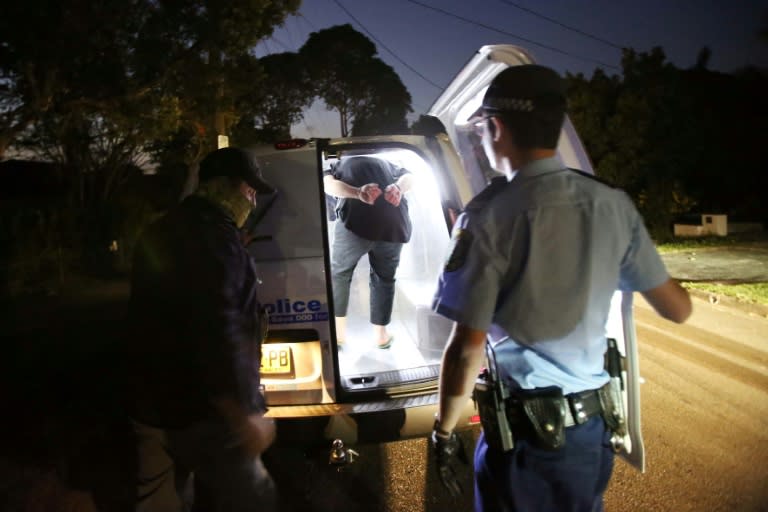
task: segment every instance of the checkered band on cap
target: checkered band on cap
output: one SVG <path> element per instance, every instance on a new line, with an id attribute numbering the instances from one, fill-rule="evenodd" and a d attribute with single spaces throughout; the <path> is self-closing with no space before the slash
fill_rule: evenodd
<path id="1" fill-rule="evenodd" d="M 488 98 L 484 104 L 484 108 L 510 111 L 527 112 L 532 112 L 535 107 L 533 100 L 520 98 Z"/>

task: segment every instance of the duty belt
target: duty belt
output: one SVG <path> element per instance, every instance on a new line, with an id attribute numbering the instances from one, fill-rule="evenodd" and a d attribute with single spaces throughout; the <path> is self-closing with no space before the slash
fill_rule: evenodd
<path id="1" fill-rule="evenodd" d="M 603 410 L 600 398 L 600 389 L 593 389 L 562 396 L 565 414 L 564 415 L 564 426 L 569 427 L 582 424 L 586 422 L 593 417 L 601 414 Z M 519 422 L 526 415 L 520 410 L 521 404 L 513 399 L 507 409 L 507 416 L 512 426 Z"/>
<path id="2" fill-rule="evenodd" d="M 564 396 L 565 406 L 565 427 L 583 424 L 593 417 L 602 413 L 602 408 L 598 389 L 569 394 Z"/>

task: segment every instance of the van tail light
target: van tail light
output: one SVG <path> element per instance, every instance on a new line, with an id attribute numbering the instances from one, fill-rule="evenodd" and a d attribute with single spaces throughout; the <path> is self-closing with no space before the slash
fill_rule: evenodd
<path id="1" fill-rule="evenodd" d="M 478 424 L 481 422 L 480 417 L 480 415 L 474 415 L 469 418 L 469 424 L 474 425 Z"/>
<path id="2" fill-rule="evenodd" d="M 274 144 L 275 149 L 280 150 L 295 149 L 300 148 L 308 144 L 309 140 L 307 139 L 300 139 L 292 139 L 278 142 Z"/>

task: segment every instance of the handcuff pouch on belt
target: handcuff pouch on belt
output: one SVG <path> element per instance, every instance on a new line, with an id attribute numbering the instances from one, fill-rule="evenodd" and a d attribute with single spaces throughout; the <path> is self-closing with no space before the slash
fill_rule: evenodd
<path id="1" fill-rule="evenodd" d="M 527 425 L 531 430 L 532 435 L 530 440 L 539 448 L 549 450 L 558 450 L 565 445 L 565 407 L 566 402 L 561 388 L 556 386 L 550 386 L 528 390 L 521 390 L 516 393 L 514 400 L 519 402 L 519 406 L 524 413 Z"/>

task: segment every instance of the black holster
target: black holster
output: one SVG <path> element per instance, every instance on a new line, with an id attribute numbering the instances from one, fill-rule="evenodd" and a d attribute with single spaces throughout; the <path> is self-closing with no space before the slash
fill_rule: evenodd
<path id="1" fill-rule="evenodd" d="M 507 410 L 511 422 L 529 433 L 528 437 L 537 447 L 547 450 L 558 450 L 565 445 L 565 402 L 561 388 L 554 386 L 529 390 L 518 390 L 511 398 L 511 407 Z"/>
<path id="2" fill-rule="evenodd" d="M 490 373 L 486 371 L 477 378 L 473 394 L 473 399 L 478 409 L 486 441 L 489 446 L 496 451 L 503 452 L 510 450 L 514 447 L 514 438 L 507 414 L 507 409 L 504 397 L 507 393 L 505 385 L 498 381 L 494 381 Z"/>
<path id="3" fill-rule="evenodd" d="M 623 406 L 620 385 L 615 379 L 611 379 L 611 382 L 598 390 L 598 394 L 603 412 L 602 416 L 607 428 L 616 435 L 623 437 L 627 434 L 627 428 L 625 415 L 623 410 Z"/>

